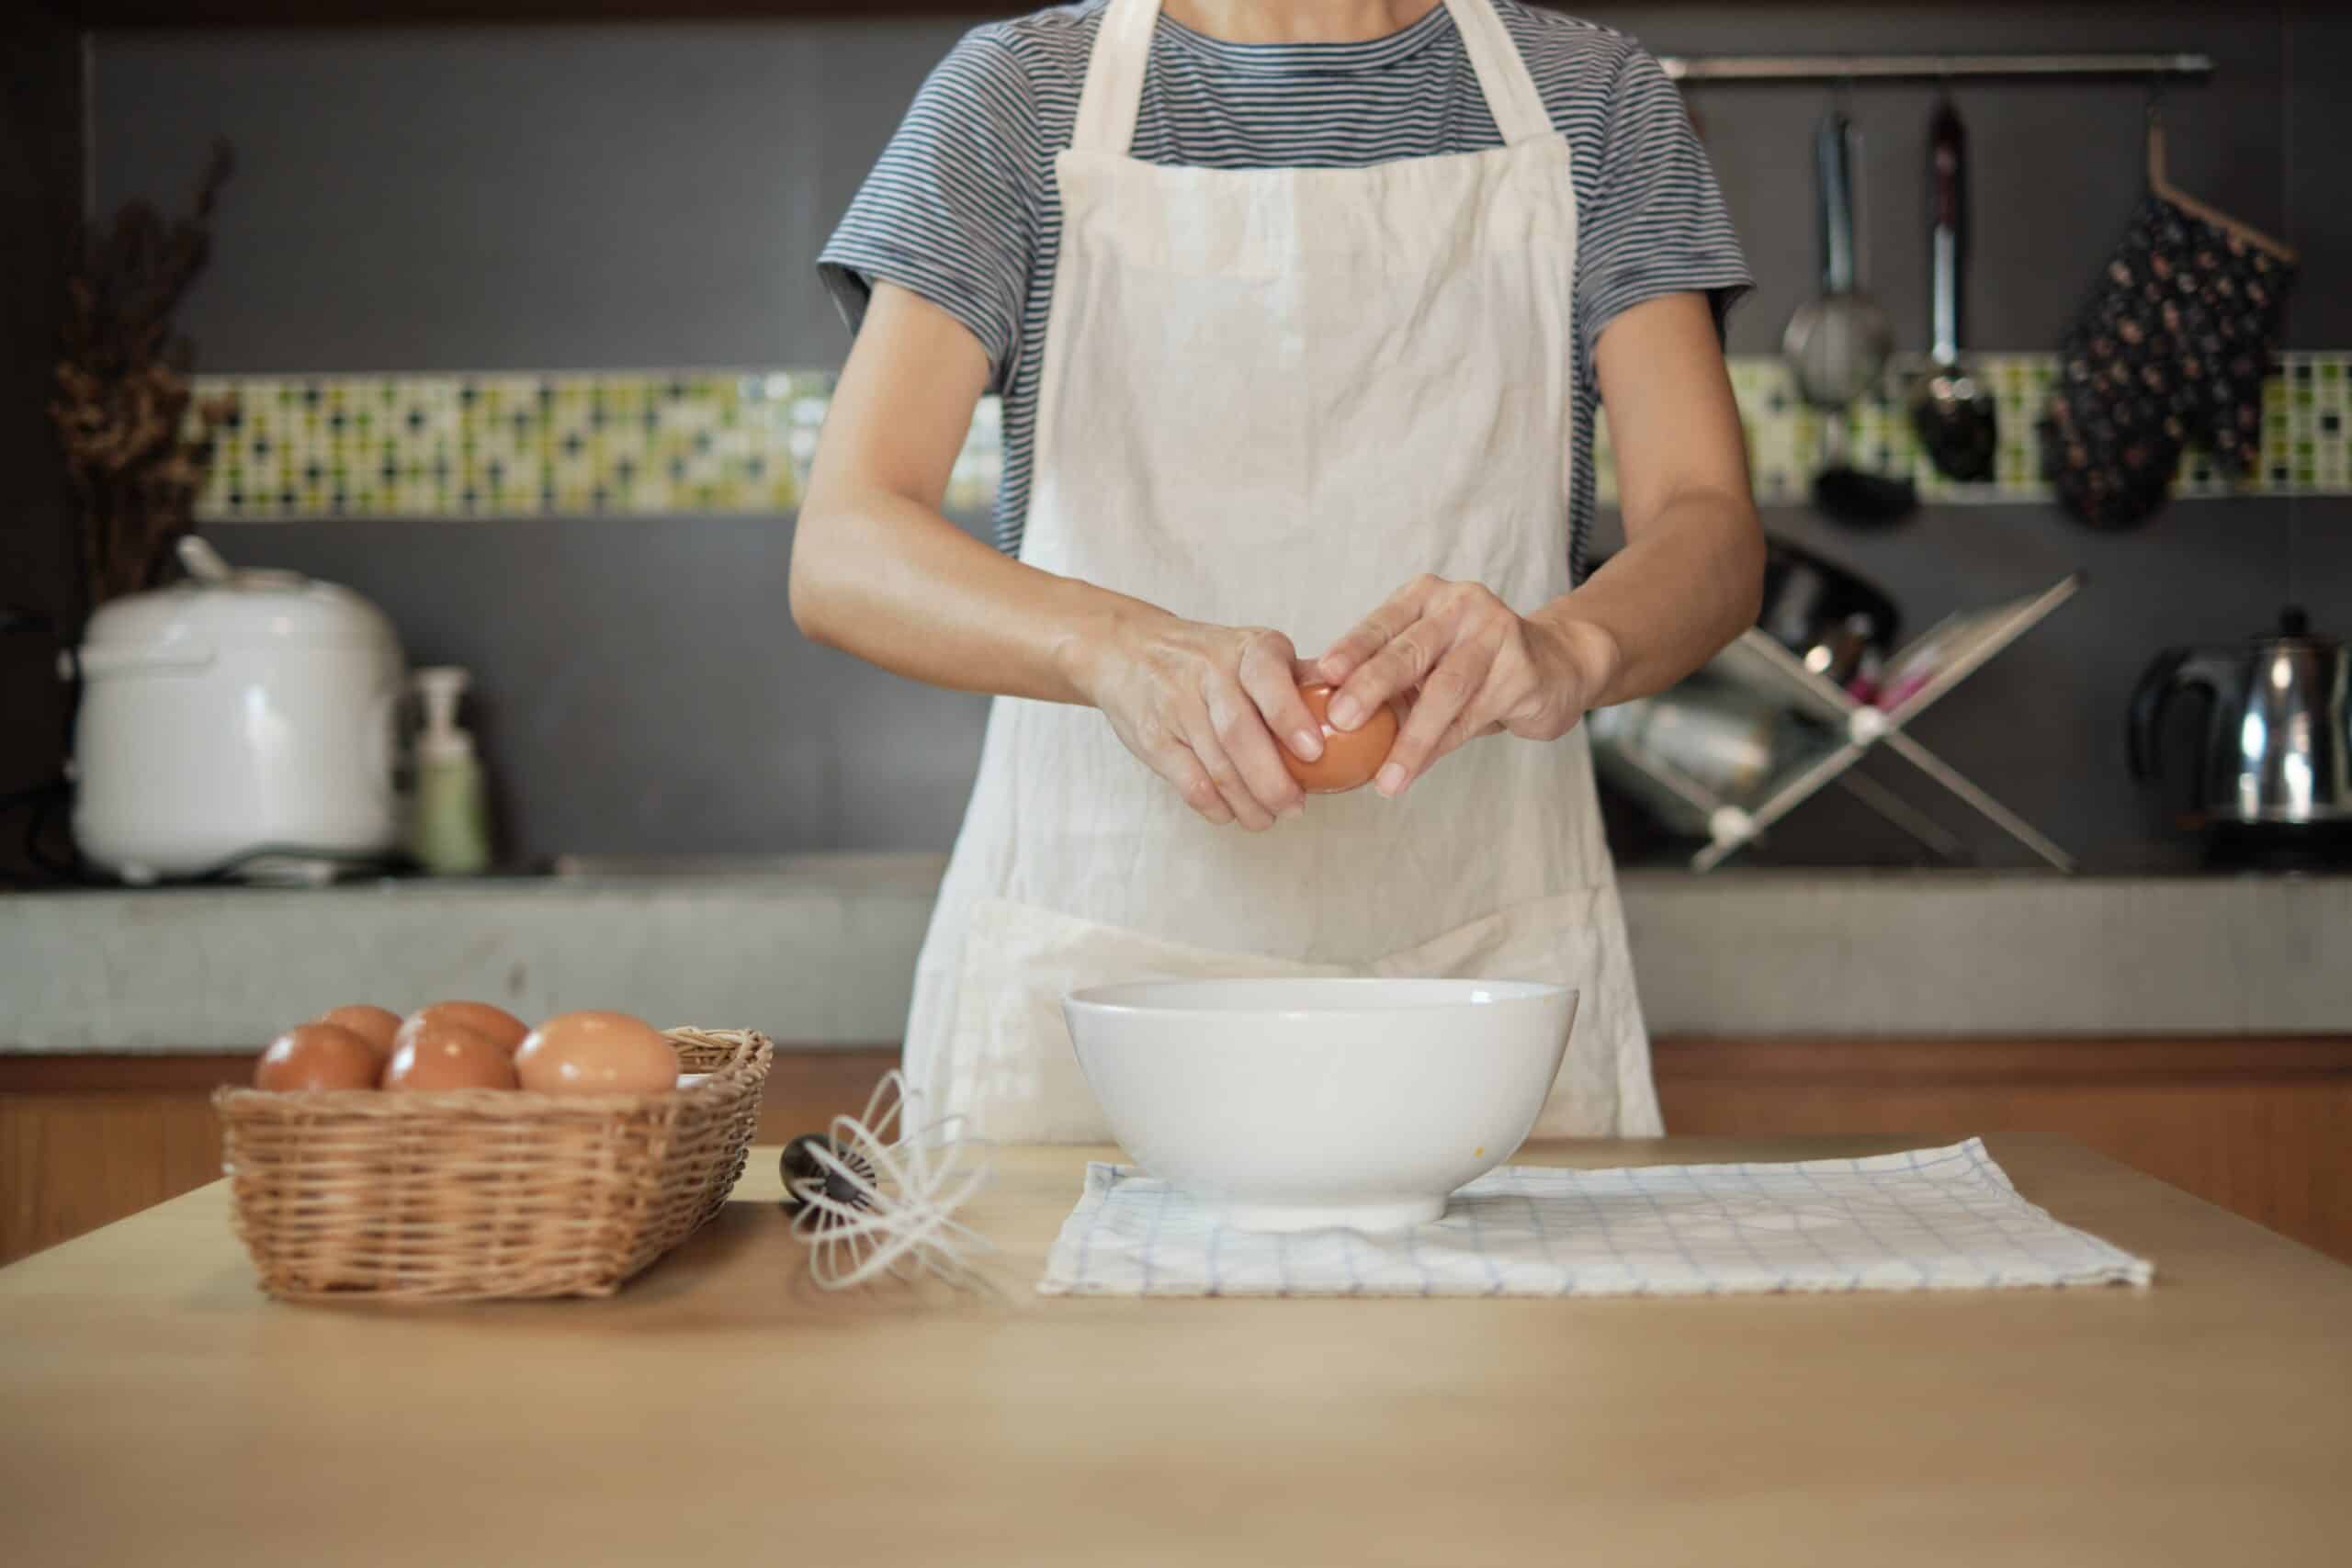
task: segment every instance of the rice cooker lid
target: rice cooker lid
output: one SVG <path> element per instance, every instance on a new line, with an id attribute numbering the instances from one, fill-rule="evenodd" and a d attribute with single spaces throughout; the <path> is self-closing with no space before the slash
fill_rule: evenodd
<path id="1" fill-rule="evenodd" d="M 355 649 L 398 651 L 397 637 L 387 616 L 351 590 L 289 571 L 245 569 L 213 582 L 185 581 L 163 589 L 112 600 L 95 612 L 85 633 L 85 645 L 129 650 L 199 643 L 214 648 Z"/>

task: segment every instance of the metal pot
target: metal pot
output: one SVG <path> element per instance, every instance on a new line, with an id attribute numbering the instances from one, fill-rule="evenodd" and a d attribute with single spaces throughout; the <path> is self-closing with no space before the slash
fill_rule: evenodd
<path id="1" fill-rule="evenodd" d="M 1896 604 L 1885 592 L 1857 573 L 1782 538 L 1768 535 L 1762 604 L 1757 626 L 1817 673 L 1842 689 L 1853 689 L 1892 651 L 1901 623 Z M 1589 558 L 1588 573 L 1599 571 L 1611 557 L 1604 553 Z"/>
<path id="2" fill-rule="evenodd" d="M 1780 538 L 1769 538 L 1760 629 L 1798 657 L 1811 670 L 1840 688 L 1849 688 L 1891 649 L 1901 621 L 1894 601 L 1882 590 L 1849 570 Z"/>
<path id="3" fill-rule="evenodd" d="M 2159 735 L 2170 699 L 2183 689 L 2199 689 L 2211 705 L 2199 747 L 2190 821 L 2198 826 L 2299 830 L 2352 822 L 2352 653 L 2341 640 L 2311 634 L 2302 611 L 2286 610 L 2278 633 L 2218 649 L 2169 649 L 2159 654 L 2142 677 L 2132 703 L 2130 759 L 2134 776 L 2147 781 L 2157 777 Z"/>
<path id="4" fill-rule="evenodd" d="M 1784 716 L 1773 703 L 1758 694 L 1701 675 L 1659 694 L 1596 711 L 1588 717 L 1594 760 L 1600 775 L 1672 832 L 1705 837 L 1715 814 L 1725 807 L 1750 806 L 1770 782 L 1781 754 Z"/>

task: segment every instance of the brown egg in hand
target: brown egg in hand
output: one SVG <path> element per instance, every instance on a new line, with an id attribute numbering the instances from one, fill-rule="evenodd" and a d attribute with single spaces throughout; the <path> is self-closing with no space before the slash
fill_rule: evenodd
<path id="1" fill-rule="evenodd" d="M 366 1040 L 384 1057 L 389 1057 L 395 1050 L 395 1037 L 402 1021 L 399 1015 L 384 1008 L 361 1003 L 333 1008 L 311 1021 L 334 1025 L 346 1029 Z"/>
<path id="2" fill-rule="evenodd" d="M 532 1032 L 515 1054 L 514 1065 L 524 1089 L 557 1093 L 650 1093 L 674 1088 L 680 1071 L 676 1052 L 663 1034 L 640 1020 L 618 1012 L 592 1010 L 569 1013 L 546 1020 Z"/>
<path id="3" fill-rule="evenodd" d="M 1291 774 L 1308 794 L 1334 794 L 1353 790 L 1371 781 L 1385 760 L 1397 737 L 1399 727 L 1395 711 L 1384 705 L 1353 731 L 1339 731 L 1329 722 L 1328 708 L 1335 689 L 1328 683 L 1313 682 L 1300 686 L 1300 693 L 1324 739 L 1324 754 L 1313 763 L 1302 761 L 1284 746 L 1281 757 Z"/>
<path id="4" fill-rule="evenodd" d="M 421 1092 L 474 1089 L 514 1089 L 518 1081 L 511 1052 L 483 1035 L 457 1023 L 438 1019 L 420 1019 L 401 1030 L 402 1038 L 386 1070 L 382 1087 L 389 1090 Z"/>
<path id="5" fill-rule="evenodd" d="M 482 1036 L 512 1055 L 530 1031 L 519 1018 L 493 1005 L 476 1001 L 454 1000 L 436 1002 L 418 1010 L 402 1023 L 401 1038 L 403 1042 L 410 1031 L 432 1024 L 452 1023 Z"/>
<path id="6" fill-rule="evenodd" d="M 278 1037 L 260 1055 L 253 1079 L 255 1088 L 272 1092 L 374 1089 L 383 1069 L 383 1059 L 365 1038 L 342 1026 L 315 1022 L 300 1025 Z"/>

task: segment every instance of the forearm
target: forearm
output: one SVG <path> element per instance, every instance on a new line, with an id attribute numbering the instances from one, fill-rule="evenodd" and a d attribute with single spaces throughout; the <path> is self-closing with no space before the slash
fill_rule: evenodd
<path id="1" fill-rule="evenodd" d="M 985 352 L 969 329 L 937 306 L 888 282 L 879 285 L 838 383 L 797 528 L 790 570 L 791 613 L 805 636 L 912 679 L 944 687 L 1069 703 L 1086 703 L 1097 651 L 1128 628 L 1167 617 L 1136 601 L 1024 565 L 971 536 L 943 515 L 938 507 L 989 371 Z"/>
<path id="2" fill-rule="evenodd" d="M 792 556 L 791 612 L 805 636 L 909 678 L 943 687 L 1066 703 L 1090 702 L 1084 684 L 1092 651 L 1124 630 L 1166 615 L 1145 603 L 1023 564 L 967 534 L 931 507 L 887 491 L 857 486 L 818 486 L 803 508 Z"/>
<path id="3" fill-rule="evenodd" d="M 910 678 L 945 687 L 1099 708 L 1117 739 L 1206 820 L 1261 830 L 1299 809 L 1303 793 L 1284 763 L 1275 734 L 1286 737 L 1303 761 L 1321 754 L 1314 720 L 1297 689 L 1295 649 L 1279 632 L 1191 623 L 1144 602 L 1012 560 L 956 528 L 933 506 L 892 487 L 825 479 L 821 455 L 792 555 L 791 594 L 794 616 L 808 637 Z"/>
<path id="4" fill-rule="evenodd" d="M 1670 498 L 1597 573 L 1532 617 L 1551 626 L 1576 646 L 1580 666 L 1598 671 L 1599 686 L 1588 707 L 1608 706 L 1660 692 L 1692 672 L 1756 621 L 1761 596 L 1764 545 L 1753 505 L 1744 492 L 1693 488 Z"/>

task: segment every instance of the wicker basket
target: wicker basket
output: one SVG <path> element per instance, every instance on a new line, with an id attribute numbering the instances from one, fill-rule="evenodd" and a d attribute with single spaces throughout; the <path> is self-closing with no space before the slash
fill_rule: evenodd
<path id="1" fill-rule="evenodd" d="M 238 1232 L 272 1296 L 443 1300 L 609 1294 L 717 1214 L 742 1171 L 774 1048 L 756 1032 L 669 1030 L 685 1072 L 709 1074 L 704 1081 L 662 1094 L 563 1097 L 498 1089 L 404 1094 L 358 1090 L 293 1094 L 225 1087 L 215 1093 Z"/>

